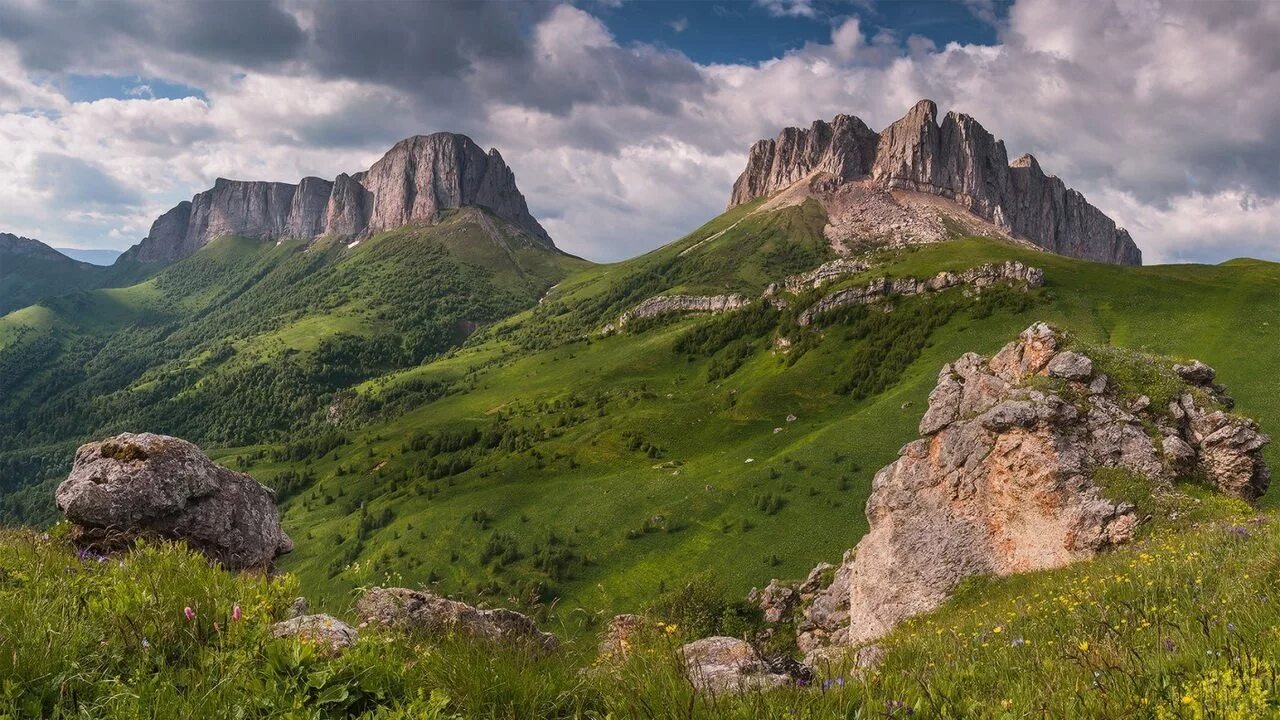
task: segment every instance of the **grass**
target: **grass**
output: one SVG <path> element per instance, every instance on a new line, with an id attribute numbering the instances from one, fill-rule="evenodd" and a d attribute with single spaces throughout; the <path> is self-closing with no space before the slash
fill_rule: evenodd
<path id="1" fill-rule="evenodd" d="M 1129 547 L 1058 570 L 969 583 L 941 609 L 906 622 L 882 641 L 883 661 L 874 671 L 856 671 L 842 660 L 820 665 L 814 685 L 732 696 L 696 694 L 681 673 L 676 650 L 687 635 L 680 627 L 639 635 L 627 659 L 596 658 L 594 637 L 569 638 L 561 651 L 545 658 L 453 637 L 425 636 L 367 627 L 344 655 L 332 658 L 301 641 L 271 639 L 268 624 L 282 618 L 299 585 L 293 576 L 230 575 L 176 545 L 149 545 L 123 557 L 77 556 L 56 529 L 51 537 L 13 530 L 0 537 L 0 717 L 140 717 L 613 718 L 898 718 L 912 716 L 952 718 L 1080 717 L 1241 718 L 1270 716 L 1280 710 L 1280 604 L 1280 565 L 1273 550 L 1280 538 L 1277 518 L 1236 505 L 1199 520 L 1157 530 Z"/>

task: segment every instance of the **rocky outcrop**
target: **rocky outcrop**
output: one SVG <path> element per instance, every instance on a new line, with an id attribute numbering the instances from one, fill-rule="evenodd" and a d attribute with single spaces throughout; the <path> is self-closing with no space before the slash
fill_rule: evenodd
<path id="1" fill-rule="evenodd" d="M 876 157 L 877 135 L 858 118 L 840 114 L 829 124 L 821 120 L 815 121 L 809 129 L 786 128 L 773 140 L 759 140 L 750 150 L 747 168 L 734 184 L 730 203 L 732 207 L 769 195 L 817 172 L 843 180 L 853 179 L 867 174 Z"/>
<path id="2" fill-rule="evenodd" d="M 309 240 L 322 236 L 356 238 L 409 224 L 436 224 L 447 211 L 465 207 L 480 207 L 488 210 L 537 243 L 552 248 L 551 239 L 529 211 L 524 197 L 516 187 L 514 175 L 495 148 L 486 153 L 465 135 L 438 133 L 401 140 L 366 172 L 339 175 L 333 182 L 309 176 L 296 184 L 217 179 L 213 188 L 175 206 L 155 221 L 147 237 L 124 255 L 137 262 L 171 262 L 190 255 L 218 236 L 233 235 L 263 240 L 301 239 Z"/>
<path id="3" fill-rule="evenodd" d="M 790 683 L 793 679 L 789 674 L 775 671 L 748 642 L 735 638 L 717 636 L 703 639 L 683 645 L 680 654 L 689 681 L 700 691 L 710 694 L 737 693 L 779 687 Z"/>
<path id="4" fill-rule="evenodd" d="M 602 328 L 601 333 L 606 335 L 624 328 L 630 321 L 656 317 L 667 314 L 688 312 L 716 314 L 740 309 L 748 305 L 750 300 L 741 295 L 731 294 L 729 295 L 703 296 L 673 295 L 658 296 L 647 299 L 631 309 L 621 314 L 618 319 Z"/>
<path id="5" fill-rule="evenodd" d="M 272 625 L 270 629 L 272 636 L 277 638 L 294 637 L 318 647 L 324 655 L 331 656 L 339 654 L 359 639 L 357 631 L 341 620 L 326 614 L 316 615 L 301 615 Z"/>
<path id="6" fill-rule="evenodd" d="M 357 602 L 356 611 L 362 621 L 371 624 L 433 634 L 457 633 L 497 643 L 525 647 L 544 652 L 554 651 L 560 645 L 554 635 L 540 631 L 532 619 L 518 612 L 507 609 L 484 609 L 424 592 L 403 588 L 373 588 L 363 594 Z"/>
<path id="7" fill-rule="evenodd" d="M 246 475 L 215 464 L 197 446 L 177 438 L 148 433 L 124 434 L 83 445 L 77 450 L 72 471 L 56 490 L 56 505 L 74 525 L 72 539 L 81 546 L 104 552 L 124 548 L 139 538 L 181 539 L 198 551 L 231 569 L 268 568 L 277 555 L 291 551 L 293 545 L 281 528 L 273 492 Z"/>
<path id="8" fill-rule="evenodd" d="M 921 438 L 903 447 L 897 460 L 876 474 L 866 509 L 870 529 L 834 575 L 833 581 L 807 604 L 799 631 L 800 648 L 813 655 L 826 643 L 859 644 L 877 639 L 904 619 L 937 607 L 963 578 L 982 574 L 1003 575 L 1057 567 L 1091 556 L 1130 539 L 1138 519 L 1134 505 L 1109 498 L 1098 473 L 1106 467 L 1145 479 L 1156 493 L 1170 490 L 1173 477 L 1195 472 L 1226 493 L 1252 501 L 1265 491 L 1270 478 L 1260 450 L 1270 440 L 1250 421 L 1224 412 L 1230 401 L 1212 381 L 1212 370 L 1196 369 L 1193 382 L 1167 408 L 1154 406 L 1147 397 L 1113 384 L 1084 352 L 1064 348 L 1064 337 L 1047 325 L 1035 324 L 989 360 L 971 352 L 942 368 L 920 425 Z M 1165 365 L 1166 380 L 1189 375 Z M 844 619 L 831 613 L 846 608 Z"/>
<path id="9" fill-rule="evenodd" d="M 781 290 L 795 294 L 817 289 L 840 278 L 858 274 L 871 268 L 872 264 L 866 261 L 852 258 L 839 258 L 826 262 L 810 271 L 785 278 L 779 287 L 778 283 L 771 284 L 764 294 L 770 296 Z"/>
<path id="10" fill-rule="evenodd" d="M 803 326 L 809 325 L 818 314 L 851 305 L 877 302 L 893 296 L 911 296 L 965 286 L 979 290 L 1000 283 L 1019 284 L 1029 288 L 1041 287 L 1044 281 L 1043 272 L 1040 268 L 1030 267 L 1016 261 L 1008 261 L 998 264 L 988 264 L 959 272 L 943 271 L 929 279 L 903 278 L 898 279 L 882 278 L 871 281 L 868 285 L 839 291 L 824 297 L 798 315 L 797 322 Z"/>
<path id="11" fill-rule="evenodd" d="M 1045 175 L 1034 158 L 1027 154 L 1010 163 L 1004 145 L 967 114 L 949 112 L 939 125 L 935 103 L 923 99 L 901 118 L 877 135 L 856 119 L 840 114 L 831 125 L 818 121 L 808 130 L 787 128 L 775 140 L 761 141 L 752 146 L 746 168 L 735 184 L 729 207 L 780 192 L 801 180 L 817 181 L 828 191 L 852 181 L 866 179 L 879 188 L 927 194 L 946 198 L 970 213 L 1040 247 L 1064 255 L 1112 263 L 1141 264 L 1141 253 L 1126 231 L 1056 177 Z"/>

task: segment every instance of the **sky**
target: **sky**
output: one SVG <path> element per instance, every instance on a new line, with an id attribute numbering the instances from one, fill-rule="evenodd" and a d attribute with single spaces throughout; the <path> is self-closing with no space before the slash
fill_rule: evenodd
<path id="1" fill-rule="evenodd" d="M 825 0 L 494 2 L 302 2 L 298 0 L 73 1 L 0 0 L 0 171 L 10 188 L 0 195 L 0 229 L 65 247 L 126 248 L 144 237 L 157 215 L 222 178 L 286 181 L 364 170 L 401 137 L 440 131 L 462 132 L 503 154 L 536 216 L 563 249 L 600 262 L 630 257 L 676 239 L 723 211 L 752 141 L 848 112 L 880 130 L 922 98 L 973 116 L 1006 144 L 1010 158 L 1027 152 L 1128 229 L 1150 262 L 1217 262 L 1239 256 L 1280 258 L 1280 2 L 1125 0 L 943 0 L 915 2 Z"/>

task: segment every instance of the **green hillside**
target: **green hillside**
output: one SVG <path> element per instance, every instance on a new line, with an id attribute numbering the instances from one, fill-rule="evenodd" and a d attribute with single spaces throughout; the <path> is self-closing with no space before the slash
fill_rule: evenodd
<path id="1" fill-rule="evenodd" d="M 307 247 L 298 241 L 274 244 L 228 236 L 141 284 L 55 297 L 0 319 L 0 429 L 0 489 L 10 490 L 57 478 L 66 468 L 75 445 L 86 438 L 142 426 L 216 445 L 282 441 L 293 432 L 321 421 L 334 392 L 370 377 L 417 364 L 459 345 L 474 329 L 534 304 L 548 287 L 585 262 L 529 242 L 502 228 L 493 237 L 468 209 L 431 228 L 404 228 L 349 246 L 332 242 Z M 8 498 L 8 516 L 36 521 L 50 517 L 51 507 L 39 494 Z M 434 391 L 425 386 L 405 393 L 427 397 Z M 358 412 L 376 414 L 379 408 L 367 407 Z"/>
<path id="2" fill-rule="evenodd" d="M 767 214 L 739 207 L 672 244 L 625 263 L 592 265 L 533 248 L 503 249 L 462 216 L 436 228 L 398 231 L 354 247 L 279 247 L 228 238 L 139 286 L 59 299 L 0 320 L 1 371 L 21 390 L 4 401 L 6 476 L 29 488 L 8 497 L 10 516 L 48 518 L 48 485 L 60 475 L 76 442 L 123 429 L 173 433 L 202 443 L 215 457 L 277 488 L 297 550 L 282 561 L 324 605 L 345 609 L 352 589 L 377 583 L 428 584 L 461 597 L 508 601 L 580 626 L 608 612 L 639 609 L 694 575 L 712 573 L 734 594 L 837 558 L 865 532 L 863 509 L 872 476 L 911 438 L 939 367 L 970 349 L 991 354 L 1035 319 L 1055 322 L 1089 343 L 1108 343 L 1208 361 L 1263 430 L 1280 426 L 1275 326 L 1280 265 L 1242 260 L 1217 266 L 1121 267 L 1084 262 L 978 238 L 879 254 L 872 269 L 822 289 L 825 294 L 881 276 L 921 278 L 1012 258 L 1045 270 L 1046 287 L 1030 292 L 997 286 L 977 295 L 960 289 L 891 301 L 892 312 L 859 306 L 821 315 L 813 328 L 796 325 L 795 314 L 819 295 L 791 296 L 784 312 L 759 303 L 730 315 L 640 320 L 605 338 L 599 328 L 642 300 L 664 292 L 757 294 L 770 283 L 828 260 L 821 208 L 810 203 Z"/>

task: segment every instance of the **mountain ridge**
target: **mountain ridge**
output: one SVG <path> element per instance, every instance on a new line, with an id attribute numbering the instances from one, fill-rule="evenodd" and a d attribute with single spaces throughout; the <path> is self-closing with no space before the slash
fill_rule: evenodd
<path id="1" fill-rule="evenodd" d="M 807 129 L 787 127 L 774 140 L 759 140 L 751 147 L 746 168 L 735 182 L 729 204 L 730 208 L 776 194 L 806 178 L 820 182 L 820 190 L 832 194 L 861 183 L 889 193 L 906 191 L 943 197 L 1015 237 L 1025 239 L 1048 251 L 1078 258 L 1133 265 L 1141 264 L 1141 252 L 1128 233 L 1058 177 L 1045 174 L 1034 157 L 1027 153 L 1010 162 L 1003 141 L 997 139 L 969 115 L 951 111 L 938 123 L 936 102 L 921 99 L 908 113 L 877 134 L 857 117 L 839 114 L 829 123 L 818 119 Z"/>
<path id="2" fill-rule="evenodd" d="M 485 152 L 466 135 L 440 132 L 428 135 L 417 135 L 399 141 L 366 171 L 340 174 L 332 181 L 312 176 L 302 178 L 297 184 L 217 178 L 212 188 L 178 204 L 155 220 L 146 238 L 125 252 L 118 262 L 167 263 L 189 256 L 217 237 L 229 234 L 261 240 L 312 239 L 328 235 L 356 239 L 409 224 L 436 224 L 446 211 L 471 206 L 485 207 L 542 246 L 555 247 L 550 237 L 529 211 L 524 197 L 515 184 L 515 176 L 496 149 Z"/>

